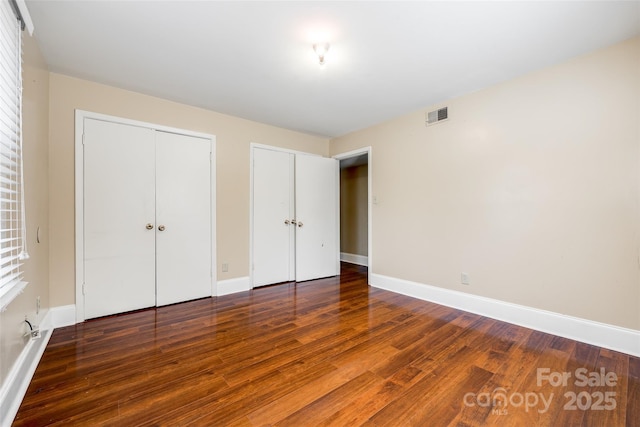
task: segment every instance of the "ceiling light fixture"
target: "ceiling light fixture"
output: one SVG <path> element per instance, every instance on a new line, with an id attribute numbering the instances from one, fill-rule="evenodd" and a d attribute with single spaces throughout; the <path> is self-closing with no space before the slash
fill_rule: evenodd
<path id="1" fill-rule="evenodd" d="M 314 52 L 318 55 L 320 65 L 324 65 L 325 61 L 325 56 L 328 51 L 330 46 L 329 43 L 321 43 L 317 44 L 313 44 L 313 48 Z"/>

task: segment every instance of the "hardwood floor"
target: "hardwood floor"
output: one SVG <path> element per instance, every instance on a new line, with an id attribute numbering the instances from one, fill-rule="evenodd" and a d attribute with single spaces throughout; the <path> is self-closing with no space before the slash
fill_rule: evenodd
<path id="1" fill-rule="evenodd" d="M 366 269 L 344 263 L 341 277 L 262 288 L 247 292 L 103 318 L 56 330 L 43 356 L 15 420 L 15 426 L 86 425 L 140 426 L 147 425 L 195 426 L 311 425 L 442 426 L 563 426 L 567 425 L 640 426 L 640 359 L 619 353 L 366 286 Z M 565 385 L 561 384 L 562 373 L 570 373 Z M 583 384 L 582 377 L 590 375 L 591 383 Z"/>

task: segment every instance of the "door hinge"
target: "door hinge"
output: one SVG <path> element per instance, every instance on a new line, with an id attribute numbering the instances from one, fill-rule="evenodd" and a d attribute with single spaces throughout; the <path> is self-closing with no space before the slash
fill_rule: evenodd
<path id="1" fill-rule="evenodd" d="M 83 282 L 82 287 L 82 294 L 85 295 L 85 285 Z"/>
<path id="2" fill-rule="evenodd" d="M 82 145 L 85 145 L 85 135 L 83 132 L 82 137 Z"/>

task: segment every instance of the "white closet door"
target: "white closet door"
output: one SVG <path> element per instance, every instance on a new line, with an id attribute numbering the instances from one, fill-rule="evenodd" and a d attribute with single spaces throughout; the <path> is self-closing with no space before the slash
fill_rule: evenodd
<path id="1" fill-rule="evenodd" d="M 295 163 L 295 194 L 297 227 L 296 234 L 296 281 L 302 281 L 331 276 L 339 275 L 338 246 L 338 217 L 337 194 L 338 161 L 334 159 L 305 155 L 296 155 Z"/>
<path id="2" fill-rule="evenodd" d="M 93 318 L 148 307 L 155 305 L 155 185 L 155 147 L 153 130 L 91 119 L 84 119 L 84 159 L 78 160 L 84 162 L 84 296 L 85 318 Z M 152 225 L 153 229 L 147 229 L 147 224 Z"/>
<path id="3" fill-rule="evenodd" d="M 157 305 L 165 305 L 210 296 L 212 292 L 212 264 L 211 189 L 211 144 L 209 140 L 195 137 L 162 132 L 156 132 L 156 237 Z"/>
<path id="4" fill-rule="evenodd" d="M 295 226 L 286 223 L 294 219 L 293 200 L 294 155 L 288 153 L 263 149 L 253 149 L 253 286 L 258 286 L 295 280 L 294 240 Z"/>

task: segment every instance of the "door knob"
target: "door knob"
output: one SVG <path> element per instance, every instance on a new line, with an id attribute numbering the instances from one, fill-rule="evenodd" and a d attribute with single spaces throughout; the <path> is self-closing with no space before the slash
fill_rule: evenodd
<path id="1" fill-rule="evenodd" d="M 290 222 L 288 219 L 284 221 L 285 226 L 286 225 L 289 225 L 290 223 Z"/>
<path id="2" fill-rule="evenodd" d="M 154 227 L 154 225 L 150 223 L 147 223 L 146 225 L 146 229 L 149 230 L 153 229 Z"/>
<path id="3" fill-rule="evenodd" d="M 293 220 L 291 220 L 290 223 L 294 225 L 298 224 L 297 223 L 295 219 Z"/>
<path id="4" fill-rule="evenodd" d="M 298 227 L 303 227 L 303 223 L 300 221 L 298 221 Z"/>
<path id="5" fill-rule="evenodd" d="M 158 229 L 159 231 L 163 231 L 165 230 L 165 226 L 164 225 L 160 225 L 159 227 L 158 225 Z"/>

